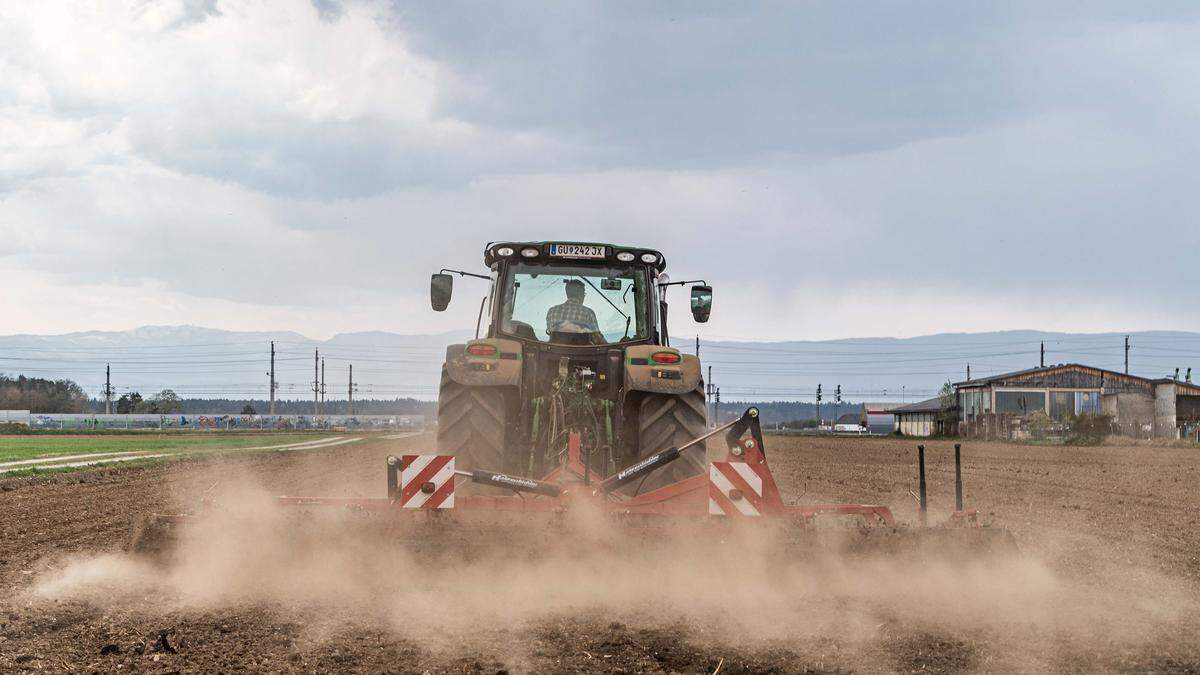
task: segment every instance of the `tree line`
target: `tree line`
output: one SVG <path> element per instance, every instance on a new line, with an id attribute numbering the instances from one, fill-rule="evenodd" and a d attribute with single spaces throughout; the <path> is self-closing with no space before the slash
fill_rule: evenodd
<path id="1" fill-rule="evenodd" d="M 142 395 L 136 391 L 125 394 L 118 398 L 113 411 L 118 414 L 158 414 L 162 415 L 177 414 L 184 411 L 183 401 L 173 390 L 165 389 L 145 400 Z M 99 411 L 103 411 L 103 401 L 96 401 L 99 406 Z"/>
<path id="2" fill-rule="evenodd" d="M 269 401 L 262 399 L 192 398 L 179 398 L 172 390 L 165 390 L 148 399 L 143 399 L 142 395 L 136 392 L 123 395 L 114 405 L 114 413 L 171 414 L 266 415 L 270 409 Z M 354 413 L 363 415 L 410 414 L 422 414 L 432 416 L 436 414 L 436 402 L 405 398 L 390 399 L 355 399 L 353 409 Z M 275 414 L 286 415 L 312 415 L 314 411 L 312 400 L 276 400 Z M 347 415 L 348 406 L 346 400 L 327 400 L 322 407 L 323 414 L 334 415 Z M 92 399 L 91 412 L 102 412 L 104 407 L 103 399 Z"/>
<path id="3" fill-rule="evenodd" d="M 83 389 L 76 383 L 68 379 L 52 380 L 37 378 L 31 378 L 21 375 L 14 377 L 0 374 L 0 409 L 19 410 L 28 410 L 41 413 L 81 413 L 87 411 L 88 399 Z"/>

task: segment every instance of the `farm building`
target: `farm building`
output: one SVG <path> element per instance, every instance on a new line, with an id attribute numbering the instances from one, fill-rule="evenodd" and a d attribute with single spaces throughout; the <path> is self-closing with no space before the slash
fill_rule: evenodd
<path id="1" fill-rule="evenodd" d="M 885 435 L 893 433 L 895 429 L 895 418 L 891 411 L 902 404 L 894 403 L 863 403 L 864 413 L 868 433 Z"/>
<path id="2" fill-rule="evenodd" d="M 962 425 L 966 431 L 988 435 L 1021 436 L 1024 428 L 1041 413 L 1053 423 L 1061 423 L 1079 414 L 1089 413 L 1109 415 L 1125 434 L 1138 437 L 1177 438 L 1195 436 L 1200 427 L 1200 386 L 1171 378 L 1151 379 L 1078 364 L 1058 364 L 955 383 Z"/>
<path id="3" fill-rule="evenodd" d="M 924 401 L 895 408 L 890 411 L 895 416 L 896 429 L 899 433 L 906 436 L 925 437 L 952 433 L 952 431 L 944 428 L 944 419 L 942 415 L 944 409 L 940 398 L 936 397 Z"/>
<path id="4" fill-rule="evenodd" d="M 867 430 L 864 421 L 864 415 L 861 413 L 846 413 L 838 417 L 834 425 L 834 432 L 863 433 Z"/>

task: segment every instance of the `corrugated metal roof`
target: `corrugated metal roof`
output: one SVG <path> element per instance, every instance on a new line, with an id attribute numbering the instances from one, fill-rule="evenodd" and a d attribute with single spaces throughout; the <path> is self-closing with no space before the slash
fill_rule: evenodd
<path id="1" fill-rule="evenodd" d="M 940 397 L 936 397 L 927 400 L 892 409 L 890 412 L 894 414 L 932 412 L 941 412 L 943 408 Z"/>

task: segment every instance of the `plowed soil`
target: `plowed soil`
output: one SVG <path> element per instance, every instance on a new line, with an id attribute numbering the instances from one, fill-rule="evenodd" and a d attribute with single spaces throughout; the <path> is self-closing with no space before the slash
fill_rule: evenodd
<path id="1" fill-rule="evenodd" d="M 982 443 L 964 444 L 966 500 L 987 524 L 1012 530 L 1022 555 L 1001 561 L 795 559 L 728 542 L 704 542 L 677 556 L 632 556 L 582 523 L 579 538 L 568 535 L 546 544 L 550 552 L 520 550 L 503 562 L 467 560 L 429 570 L 395 546 L 384 523 L 355 532 L 357 513 L 297 522 L 264 506 L 264 494 L 382 497 L 385 456 L 432 447 L 432 437 L 422 436 L 289 454 L 270 454 L 0 480 L 0 671 L 299 672 L 825 672 L 1200 671 L 1200 449 L 1140 447 L 1058 448 Z M 915 521 L 916 442 L 887 439 L 768 438 L 768 456 L 787 501 L 890 503 L 901 520 Z M 194 536 L 182 549 L 186 559 L 153 564 L 121 551 L 138 518 L 147 513 L 193 510 L 206 495 L 240 514 Z M 931 441 L 928 446 L 932 522 L 943 520 L 953 505 L 952 443 Z M 280 534 L 299 525 L 306 537 Z"/>

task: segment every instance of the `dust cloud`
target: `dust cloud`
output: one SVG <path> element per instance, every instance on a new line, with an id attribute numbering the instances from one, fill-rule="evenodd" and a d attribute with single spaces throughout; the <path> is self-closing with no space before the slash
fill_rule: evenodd
<path id="1" fill-rule="evenodd" d="M 1069 636 L 1083 646 L 1098 641 L 1143 644 L 1187 610 L 1190 596 L 1166 577 L 1116 568 L 1086 580 L 1066 579 L 1028 554 L 967 560 L 931 555 L 894 557 L 836 552 L 768 527 L 717 529 L 695 522 L 647 532 L 582 508 L 557 523 L 520 523 L 435 517 L 402 526 L 392 517 L 335 509 L 296 509 L 276 506 L 266 490 L 244 481 L 213 496 L 219 505 L 183 530 L 176 548 L 167 561 L 152 561 L 127 553 L 71 559 L 43 574 L 33 593 L 43 598 L 84 600 L 101 606 L 144 607 L 146 611 L 193 610 L 264 605 L 302 617 L 315 634 L 338 622 L 388 627 L 436 648 L 456 650 L 477 640 L 494 642 L 496 629 L 513 630 L 561 616 L 591 616 L 600 620 L 683 627 L 687 639 L 743 644 L 795 643 L 833 637 L 863 651 L 895 634 L 952 634 L 985 638 L 997 652 L 989 666 L 1044 670 L 1058 658 L 1051 636 Z"/>

